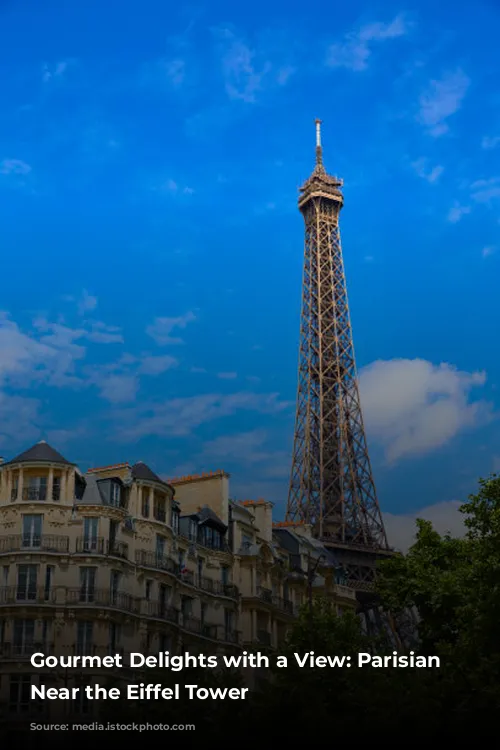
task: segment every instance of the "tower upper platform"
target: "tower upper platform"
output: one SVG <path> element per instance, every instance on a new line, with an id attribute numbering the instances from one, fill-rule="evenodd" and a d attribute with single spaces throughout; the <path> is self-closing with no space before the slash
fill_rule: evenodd
<path id="1" fill-rule="evenodd" d="M 343 195 L 341 189 L 344 183 L 339 177 L 328 175 L 323 164 L 321 138 L 321 121 L 316 119 L 316 165 L 311 175 L 300 188 L 300 194 L 298 205 L 301 212 L 312 198 L 324 198 L 338 204 L 339 210 L 343 205 Z"/>

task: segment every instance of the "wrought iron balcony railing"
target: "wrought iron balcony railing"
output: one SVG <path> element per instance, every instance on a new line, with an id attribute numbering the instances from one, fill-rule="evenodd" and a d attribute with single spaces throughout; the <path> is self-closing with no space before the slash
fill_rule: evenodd
<path id="1" fill-rule="evenodd" d="M 201 589 L 209 593 L 226 596 L 232 598 L 237 598 L 239 593 L 237 586 L 231 583 L 226 583 L 206 577 L 200 577 L 197 581 L 197 586 Z"/>
<path id="2" fill-rule="evenodd" d="M 12 642 L 4 642 L 0 643 L 0 658 L 11 658 L 9 657 L 20 659 L 25 658 L 29 658 L 35 653 L 39 652 L 45 655 L 52 655 L 54 652 L 54 642 L 42 642 L 29 639 L 22 639 L 20 640 L 15 640 Z"/>
<path id="3" fill-rule="evenodd" d="M 76 553 L 87 554 L 108 555 L 128 559 L 128 546 L 126 543 L 114 540 L 107 540 L 101 537 L 81 537 L 76 540 Z"/>
<path id="4" fill-rule="evenodd" d="M 140 610 L 140 605 L 138 599 L 126 592 L 109 589 L 97 589 L 91 586 L 80 586 L 79 588 L 66 589 L 66 604 L 73 606 L 82 606 L 114 608 L 131 613 L 139 614 Z"/>
<path id="5" fill-rule="evenodd" d="M 31 534 L 11 535 L 0 538 L 0 553 L 23 551 L 36 551 L 62 553 L 69 553 L 69 536 L 45 535 L 35 535 Z"/>
<path id="6" fill-rule="evenodd" d="M 30 605 L 33 604 L 49 604 L 53 602 L 53 591 L 49 588 L 26 584 L 0 588 L 0 606 L 4 606 L 16 604 Z"/>
<path id="7" fill-rule="evenodd" d="M 105 554 L 106 546 L 106 540 L 101 537 L 81 537 L 76 540 L 76 553 L 95 554 Z"/>
<path id="8" fill-rule="evenodd" d="M 177 624 L 179 623 L 179 610 L 178 610 L 164 602 L 155 600 L 143 600 L 142 605 L 142 611 L 145 616 L 165 620 L 172 623 Z"/>
<path id="9" fill-rule="evenodd" d="M 264 588 L 259 586 L 257 589 L 257 594 L 258 598 L 267 603 L 272 604 L 273 602 L 273 593 L 271 589 Z"/>
<path id="10" fill-rule="evenodd" d="M 178 563 L 168 556 L 145 550 L 136 550 L 135 559 L 137 565 L 166 571 L 176 576 L 179 574 L 180 567 Z"/>

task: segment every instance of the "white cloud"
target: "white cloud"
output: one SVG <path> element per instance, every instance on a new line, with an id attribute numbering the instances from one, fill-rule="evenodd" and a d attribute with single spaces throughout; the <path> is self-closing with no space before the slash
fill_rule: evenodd
<path id="1" fill-rule="evenodd" d="M 176 328 L 185 329 L 188 324 L 196 319 L 192 311 L 185 314 L 185 315 L 174 318 L 168 318 L 160 317 L 155 320 L 146 330 L 147 335 L 154 339 L 157 344 L 161 346 L 183 343 L 182 339 L 176 337 L 172 337 L 171 334 Z"/>
<path id="2" fill-rule="evenodd" d="M 84 314 L 88 312 L 92 311 L 97 308 L 98 301 L 96 297 L 89 294 L 88 290 L 83 290 L 81 298 L 78 304 L 78 310 L 80 314 Z"/>
<path id="3" fill-rule="evenodd" d="M 177 88 L 181 86 L 185 80 L 186 70 L 186 65 L 184 59 L 176 58 L 165 62 L 164 64 L 166 76 L 173 86 Z"/>
<path id="4" fill-rule="evenodd" d="M 101 397 L 111 403 L 126 403 L 135 400 L 139 385 L 137 378 L 134 375 L 116 374 L 111 373 L 98 379 L 98 385 Z"/>
<path id="5" fill-rule="evenodd" d="M 219 379 L 231 380 L 237 378 L 237 373 L 235 372 L 220 372 L 216 374 Z"/>
<path id="6" fill-rule="evenodd" d="M 165 355 L 163 356 L 149 356 L 143 357 L 139 367 L 139 373 L 147 375 L 158 375 L 177 366 L 179 361 L 170 355 Z"/>
<path id="7" fill-rule="evenodd" d="M 399 15 L 389 23 L 374 22 L 366 25 L 357 31 L 348 33 L 342 42 L 331 45 L 328 50 L 326 62 L 329 67 L 342 67 L 354 71 L 364 71 L 368 66 L 368 60 L 372 52 L 372 47 L 374 43 L 402 37 L 408 33 L 410 26 L 403 16 Z"/>
<path id="8" fill-rule="evenodd" d="M 430 183 L 433 183 L 437 181 L 444 171 L 444 167 L 440 165 L 435 166 L 431 168 L 428 166 L 428 162 L 426 158 L 421 158 L 411 164 L 415 171 L 418 176 L 424 179 Z"/>
<path id="9" fill-rule="evenodd" d="M 29 174 L 32 170 L 31 166 L 25 162 L 21 160 L 15 159 L 4 159 L 0 164 L 0 173 L 6 175 L 25 175 Z"/>
<path id="10" fill-rule="evenodd" d="M 226 93 L 229 99 L 242 101 L 246 103 L 255 103 L 259 94 L 266 90 L 286 85 L 295 71 L 293 66 L 286 64 L 276 64 L 270 60 L 271 52 L 264 43 L 258 48 L 253 48 L 242 38 L 229 28 L 216 28 L 213 32 L 218 45 L 218 51 L 220 55 L 223 79 Z"/>
<path id="11" fill-rule="evenodd" d="M 470 401 L 470 390 L 485 385 L 486 375 L 479 372 L 471 373 L 460 371 L 446 363 L 438 365 L 422 360 L 395 359 L 388 361 L 376 361 L 361 371 L 359 381 L 364 416 L 368 431 L 383 447 L 388 461 L 393 462 L 411 455 L 422 455 L 447 443 L 464 429 L 478 426 L 491 418 L 491 405 L 483 400 Z"/>
<path id="12" fill-rule="evenodd" d="M 118 422 L 115 439 L 123 441 L 136 440 L 146 436 L 154 436 L 159 437 L 176 435 L 181 436 L 192 434 L 193 430 L 201 425 L 236 414 L 241 411 L 251 411 L 263 414 L 272 414 L 279 413 L 291 406 L 288 402 L 280 401 L 278 394 L 257 394 L 249 392 L 239 392 L 231 394 L 206 394 L 174 399 L 161 403 L 144 403 L 115 415 Z"/>
<path id="13" fill-rule="evenodd" d="M 63 60 L 58 62 L 51 66 L 47 64 L 43 65 L 42 79 L 45 84 L 55 79 L 58 79 L 63 77 L 72 61 L 68 60 Z"/>
<path id="14" fill-rule="evenodd" d="M 491 137 L 485 136 L 482 140 L 481 145 L 483 149 L 490 150 L 497 148 L 500 144 L 500 136 Z"/>
<path id="15" fill-rule="evenodd" d="M 472 199 L 478 203 L 488 204 L 493 200 L 500 197 L 500 176 L 496 176 L 488 179 L 481 179 L 471 183 Z"/>
<path id="16" fill-rule="evenodd" d="M 486 258 L 492 255 L 496 252 L 496 248 L 491 246 L 488 246 L 483 248 L 482 253 L 482 258 Z"/>
<path id="17" fill-rule="evenodd" d="M 464 518 L 459 509 L 462 503 L 452 501 L 439 503 L 424 508 L 414 513 L 405 515 L 384 513 L 383 516 L 389 544 L 402 552 L 407 552 L 410 546 L 415 542 L 416 530 L 416 519 L 421 518 L 432 522 L 436 531 L 442 535 L 449 533 L 454 537 L 463 537 L 465 533 Z"/>
<path id="18" fill-rule="evenodd" d="M 462 206 L 457 203 L 450 209 L 447 216 L 447 220 L 451 223 L 458 223 L 464 215 L 470 214 L 471 210 L 470 206 Z"/>
<path id="19" fill-rule="evenodd" d="M 169 193 L 173 195 L 191 195 L 195 192 L 193 188 L 186 186 L 181 187 L 177 182 L 172 179 L 167 179 L 159 188 L 155 188 L 155 190 L 159 190 L 160 192 Z"/>
<path id="20" fill-rule="evenodd" d="M 1 416 L 0 431 L 0 446 L 7 446 L 10 450 L 13 443 L 16 444 L 31 440 L 35 440 L 39 435 L 39 428 L 38 423 L 40 419 L 39 411 L 40 409 L 40 404 L 36 399 L 7 394 L 0 390 L 0 412 Z"/>
<path id="21" fill-rule="evenodd" d="M 432 136 L 438 137 L 450 131 L 447 120 L 459 110 L 470 85 L 470 79 L 459 69 L 445 74 L 440 79 L 432 80 L 427 88 L 420 97 L 418 118 Z"/>

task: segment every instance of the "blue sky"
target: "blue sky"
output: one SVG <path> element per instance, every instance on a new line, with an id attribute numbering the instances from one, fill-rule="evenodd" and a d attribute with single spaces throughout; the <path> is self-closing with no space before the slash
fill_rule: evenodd
<path id="1" fill-rule="evenodd" d="M 348 5 L 214 2 L 177 9 L 163 2 L 0 2 L 0 215 L 2 230 L 2 317 L 0 321 L 0 447 L 6 458 L 42 437 L 83 467 L 143 459 L 165 476 L 223 468 L 232 473 L 232 494 L 239 499 L 268 497 L 284 510 L 293 430 L 304 224 L 296 206 L 297 190 L 314 164 L 314 117 L 322 117 L 325 166 L 345 180 L 342 235 L 356 350 L 368 437 L 381 504 L 387 514 L 408 514 L 463 499 L 480 476 L 500 467 L 498 313 L 500 162 L 500 98 L 497 88 L 499 13 L 492 2 L 470 6 L 352 2 Z"/>

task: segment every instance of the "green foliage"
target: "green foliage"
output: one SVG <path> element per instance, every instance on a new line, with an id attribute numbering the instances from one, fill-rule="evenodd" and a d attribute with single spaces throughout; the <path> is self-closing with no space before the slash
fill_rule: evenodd
<path id="1" fill-rule="evenodd" d="M 473 727 L 476 734 L 487 730 L 500 703 L 500 477 L 494 476 L 479 482 L 479 489 L 460 509 L 465 517 L 466 535 L 461 540 L 437 533 L 430 522 L 418 519 L 416 541 L 406 555 L 397 555 L 379 565 L 378 592 L 383 608 L 394 615 L 394 622 L 411 607 L 419 612 L 419 646 L 414 648 L 417 654 L 438 656 L 442 662 L 439 669 L 384 668 L 380 669 L 300 669 L 290 659 L 288 670 L 276 670 L 272 681 L 260 696 L 260 716 L 287 714 L 294 718 L 294 727 L 330 727 L 337 737 L 341 728 L 347 737 L 361 737 L 362 728 L 366 727 L 370 736 L 377 731 L 423 733 L 428 736 L 446 731 L 449 739 Z M 294 626 L 282 653 L 289 655 L 313 650 L 319 655 L 367 652 L 383 654 L 388 643 L 374 641 L 362 633 L 358 619 L 349 613 L 338 618 L 328 602 L 315 602 L 312 613 L 304 609 Z"/>

